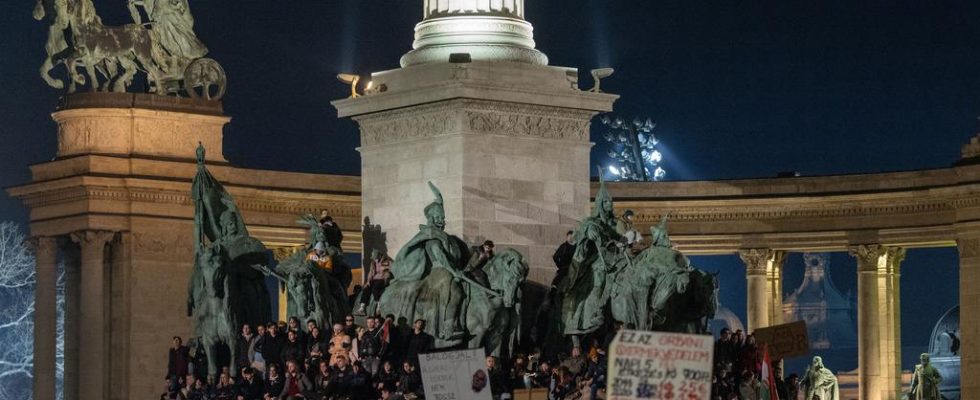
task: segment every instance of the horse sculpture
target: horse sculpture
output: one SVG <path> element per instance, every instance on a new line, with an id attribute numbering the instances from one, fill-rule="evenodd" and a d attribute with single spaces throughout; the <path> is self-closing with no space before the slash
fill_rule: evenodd
<path id="1" fill-rule="evenodd" d="M 673 293 L 667 300 L 662 323 L 652 323 L 653 330 L 659 331 L 696 334 L 708 334 L 708 322 L 714 318 L 718 303 L 718 286 L 717 273 L 709 273 L 702 270 L 694 269 L 688 273 L 689 281 L 686 291 Z"/>
<path id="2" fill-rule="evenodd" d="M 267 275 L 277 278 L 285 287 L 288 293 L 287 315 L 297 317 L 302 321 L 314 320 L 323 325 L 342 323 L 344 318 L 350 311 L 346 290 L 352 279 L 351 268 L 344 260 L 340 249 L 326 244 L 325 240 L 326 236 L 318 222 L 312 215 L 306 215 L 298 222 L 309 227 L 310 245 L 282 260 L 274 271 L 264 266 L 255 267 Z M 308 253 L 316 250 L 318 242 L 323 250 L 322 257 L 329 258 L 329 271 L 308 260 Z"/>
<path id="3" fill-rule="evenodd" d="M 230 354 L 230 360 L 236 360 L 237 329 L 238 322 L 234 313 L 228 312 L 231 308 L 230 299 L 231 292 L 226 267 L 222 265 L 220 250 L 214 245 L 213 247 L 201 249 L 198 265 L 200 273 L 195 275 L 199 281 L 191 283 L 195 289 L 193 294 L 196 307 L 194 315 L 195 319 L 195 333 L 204 348 L 208 362 L 208 377 L 212 382 L 218 372 L 218 345 L 226 346 Z"/>
<path id="4" fill-rule="evenodd" d="M 120 26 L 105 26 L 96 11 L 92 0 L 38 0 L 33 14 L 36 20 L 50 20 L 49 36 L 46 46 L 47 56 L 40 69 L 41 76 L 51 87 L 64 88 L 64 83 L 51 77 L 50 72 L 59 64 L 65 65 L 68 73 L 68 93 L 75 93 L 77 85 L 88 83 L 92 91 L 125 92 L 138 72 L 145 72 L 149 92 L 163 95 L 178 94 L 183 90 L 190 96 L 217 100 L 223 95 L 226 82 L 223 69 L 214 61 L 203 57 L 208 51 L 197 39 L 191 28 L 193 21 L 187 9 L 186 0 L 163 0 L 156 2 L 138 2 L 144 7 L 152 3 L 155 8 L 146 10 L 147 14 L 156 17 L 145 23 L 132 23 Z M 134 9 L 137 2 L 131 1 L 130 5 L 135 19 L 141 14 Z M 218 88 L 215 94 L 210 93 L 213 87 Z M 199 95 L 195 88 L 202 88 Z"/>
<path id="5" fill-rule="evenodd" d="M 499 357 L 509 354 L 514 350 L 520 331 L 521 294 L 523 283 L 528 272 L 528 267 L 521 254 L 512 249 L 507 249 L 493 257 L 484 268 L 490 283 L 489 291 L 475 283 L 465 283 L 465 290 L 467 294 L 464 308 L 468 308 L 470 303 L 483 305 L 488 312 L 466 312 L 466 330 L 472 335 L 468 343 L 468 348 L 484 348 L 492 355 Z"/>
<path id="6" fill-rule="evenodd" d="M 427 223 L 419 226 L 419 233 L 405 244 L 398 253 L 392 265 L 394 278 L 381 297 L 379 304 L 380 312 L 393 314 L 398 319 L 409 321 L 426 320 L 426 332 L 433 335 L 436 349 L 463 347 L 475 348 L 484 347 L 497 354 L 505 355 L 511 350 L 518 330 L 520 289 L 527 273 L 527 267 L 522 256 L 514 250 L 506 250 L 486 258 L 470 260 L 474 252 L 460 238 L 445 232 L 445 216 L 442 195 L 430 181 L 430 188 L 437 199 L 424 209 Z M 485 286 L 468 276 L 465 271 L 475 272 L 481 265 L 490 285 Z"/>
<path id="7" fill-rule="evenodd" d="M 565 339 L 571 339 L 573 345 L 581 345 L 583 338 L 604 336 L 617 321 L 634 329 L 693 333 L 707 333 L 707 320 L 713 318 L 717 305 L 717 276 L 694 268 L 683 254 L 674 248 L 667 234 L 667 216 L 663 217 L 659 225 L 651 227 L 651 243 L 641 250 L 641 245 L 625 239 L 617 230 L 612 198 L 606 189 L 600 173 L 600 187 L 596 195 L 592 214 L 581 222 L 574 235 L 576 247 L 567 274 L 557 284 L 541 312 L 547 323 L 538 329 L 537 336 L 543 339 L 545 351 L 553 356 L 563 348 Z"/>
<path id="8" fill-rule="evenodd" d="M 107 78 L 106 83 L 112 82 L 113 91 L 123 91 L 132 83 L 132 79 L 139 70 L 137 62 L 142 65 L 149 75 L 149 79 L 152 83 L 158 80 L 156 67 L 152 55 L 152 43 L 148 29 L 141 25 L 134 23 L 116 27 L 105 26 L 95 10 L 92 0 L 68 0 L 76 3 L 71 15 L 70 25 L 77 51 L 68 57 L 68 65 L 72 65 L 78 60 L 85 68 L 94 88 L 98 80 L 96 73 L 98 63 L 104 65 L 104 74 Z M 109 76 L 117 63 L 122 69 L 122 75 L 117 77 Z M 70 75 L 78 72 L 73 68 L 69 68 Z"/>

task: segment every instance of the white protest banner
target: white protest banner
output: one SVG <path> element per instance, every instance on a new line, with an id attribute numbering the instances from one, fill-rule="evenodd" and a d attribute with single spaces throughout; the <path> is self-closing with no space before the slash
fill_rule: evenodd
<path id="1" fill-rule="evenodd" d="M 713 365 L 713 351 L 714 341 L 711 336 L 624 330 L 618 333 L 610 347 L 607 386 L 607 400 L 655 399 L 678 400 L 710 400 Z"/>
<path id="2" fill-rule="evenodd" d="M 437 353 L 421 354 L 419 358 L 425 395 L 427 400 L 491 400 L 491 391 L 489 377 L 486 368 L 486 357 L 483 349 L 472 349 Z"/>

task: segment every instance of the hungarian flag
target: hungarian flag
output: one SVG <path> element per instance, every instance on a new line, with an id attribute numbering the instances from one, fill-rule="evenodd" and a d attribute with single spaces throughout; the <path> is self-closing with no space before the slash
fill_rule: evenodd
<path id="1" fill-rule="evenodd" d="M 763 387 L 767 390 L 764 391 L 768 392 L 768 396 L 763 396 L 763 398 L 767 398 L 770 400 L 779 400 L 774 371 L 768 349 L 768 345 L 763 345 L 763 360 L 761 368 L 761 375 L 760 379 Z"/>

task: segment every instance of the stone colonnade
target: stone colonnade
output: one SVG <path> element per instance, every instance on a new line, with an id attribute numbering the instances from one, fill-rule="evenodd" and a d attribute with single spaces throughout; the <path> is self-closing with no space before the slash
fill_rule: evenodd
<path id="1" fill-rule="evenodd" d="M 37 236 L 32 239 L 36 259 L 37 289 L 35 294 L 34 361 L 34 393 L 39 398 L 55 398 L 56 344 L 58 333 L 56 324 L 58 308 L 56 294 L 59 258 L 64 264 L 65 301 L 64 352 L 64 396 L 65 400 L 86 399 L 104 399 L 110 397 L 110 345 L 111 337 L 109 328 L 113 312 L 111 299 L 112 263 L 110 247 L 121 245 L 121 237 L 116 232 L 93 230 L 75 232 L 63 237 Z"/>
<path id="2" fill-rule="evenodd" d="M 980 398 L 980 379 L 971 379 L 980 375 L 980 223 L 974 222 L 966 224 L 957 224 L 957 242 L 960 258 L 960 280 L 959 287 L 960 309 L 960 352 L 961 362 L 960 379 L 961 398 L 966 399 Z"/>
<path id="3" fill-rule="evenodd" d="M 905 249 L 877 244 L 848 246 L 848 251 L 857 261 L 858 285 L 858 338 L 860 395 L 862 399 L 898 400 L 902 395 L 901 366 L 900 301 L 900 266 L 905 256 Z M 782 323 L 782 270 L 785 259 L 785 251 L 761 248 L 739 250 L 739 255 L 746 267 L 748 331 Z M 977 242 L 980 249 L 980 238 Z"/>

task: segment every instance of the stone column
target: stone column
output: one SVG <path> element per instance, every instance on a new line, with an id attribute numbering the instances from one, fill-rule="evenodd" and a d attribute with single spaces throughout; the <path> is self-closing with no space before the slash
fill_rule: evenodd
<path id="1" fill-rule="evenodd" d="M 767 264 L 767 289 L 769 321 L 769 326 L 783 324 L 783 298 L 782 269 L 784 265 L 786 252 L 782 251 L 773 251 L 772 257 Z"/>
<path id="2" fill-rule="evenodd" d="M 110 243 L 109 262 L 107 281 L 110 285 L 107 317 L 111 321 L 107 324 L 109 338 L 107 342 L 109 347 L 107 368 L 109 400 L 125 400 L 131 397 L 129 387 L 131 373 L 133 346 L 132 338 L 133 328 L 132 302 L 132 275 L 131 248 L 133 244 L 133 235 L 129 232 L 122 232 L 115 236 L 115 240 Z M 137 374 L 144 373 L 137 370 Z"/>
<path id="3" fill-rule="evenodd" d="M 957 242 L 959 252 L 960 266 L 959 276 L 960 306 L 959 324 L 960 328 L 960 376 L 964 378 L 960 380 L 960 393 L 962 399 L 975 399 L 980 398 L 980 380 L 970 378 L 980 376 L 980 226 L 966 232 L 960 232 Z"/>
<path id="4" fill-rule="evenodd" d="M 80 303 L 79 342 L 80 346 L 79 359 L 80 364 L 79 379 L 79 400 L 101 400 L 106 398 L 108 393 L 106 382 L 107 378 L 109 333 L 108 326 L 108 277 L 106 273 L 106 246 L 115 234 L 107 231 L 83 231 L 72 233 L 72 240 L 80 245 L 81 253 L 81 268 Z"/>
<path id="5" fill-rule="evenodd" d="M 872 244 L 851 247 L 848 252 L 857 259 L 858 273 L 858 315 L 859 389 L 862 399 L 897 399 L 901 397 L 901 355 L 899 285 L 899 268 L 905 254 L 904 249 Z"/>
<path id="6" fill-rule="evenodd" d="M 747 285 L 747 309 L 748 319 L 747 328 L 749 332 L 761 328 L 777 324 L 782 321 L 781 312 L 782 312 L 781 273 L 782 264 L 785 258 L 785 252 L 768 249 L 744 249 L 739 251 L 739 255 L 746 267 Z"/>
<path id="7" fill-rule="evenodd" d="M 79 387 L 79 343 L 80 299 L 81 268 L 79 255 L 77 247 L 63 243 L 64 260 L 65 286 L 64 343 L 64 384 L 63 388 L 65 400 L 77 400 Z"/>
<path id="8" fill-rule="evenodd" d="M 877 316 L 879 307 L 878 300 L 877 269 L 884 252 L 883 248 L 878 245 L 862 245 L 849 248 L 849 253 L 857 259 L 858 279 L 858 342 L 859 364 L 858 368 L 859 382 L 859 398 L 869 400 L 879 398 L 880 390 L 879 382 L 881 366 L 879 362 L 878 351 L 879 329 Z"/>
<path id="9" fill-rule="evenodd" d="M 36 281 L 34 323 L 33 332 L 33 361 L 34 365 L 33 394 L 33 399 L 56 399 L 55 390 L 56 349 L 57 291 L 57 240 L 52 237 L 39 236 L 32 239 L 32 244 L 35 250 L 35 265 Z"/>
<path id="10" fill-rule="evenodd" d="M 896 247 L 888 247 L 886 253 L 885 269 L 879 271 L 879 287 L 884 287 L 884 292 L 880 299 L 880 303 L 884 305 L 879 313 L 882 336 L 881 348 L 882 360 L 882 387 L 884 399 L 899 400 L 902 396 L 901 339 L 900 279 L 900 267 L 905 258 L 906 249 Z"/>

